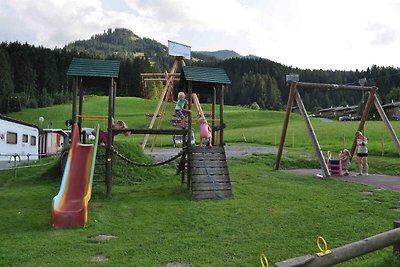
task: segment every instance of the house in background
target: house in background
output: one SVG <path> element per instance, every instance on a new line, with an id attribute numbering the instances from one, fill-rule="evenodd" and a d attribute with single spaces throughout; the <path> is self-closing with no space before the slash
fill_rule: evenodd
<path id="1" fill-rule="evenodd" d="M 348 105 L 344 106 L 332 107 L 328 108 L 322 109 L 318 111 L 319 116 L 324 117 L 334 117 L 343 116 L 356 117 L 358 112 L 358 105 L 355 105 L 351 106 Z"/>
<path id="2" fill-rule="evenodd" d="M 389 119 L 394 118 L 398 120 L 400 120 L 400 101 L 396 102 L 392 101 L 392 102 L 388 104 L 382 105 L 382 107 L 384 110 L 386 114 Z"/>
<path id="3" fill-rule="evenodd" d="M 38 126 L 14 119 L 5 116 L 0 114 L 0 161 L 9 161 L 11 157 L 18 155 L 19 160 L 37 160 L 39 157 L 39 133 L 40 131 Z"/>

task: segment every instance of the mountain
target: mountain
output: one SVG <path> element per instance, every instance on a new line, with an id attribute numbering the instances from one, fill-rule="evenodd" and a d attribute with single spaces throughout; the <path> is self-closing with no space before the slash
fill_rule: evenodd
<path id="1" fill-rule="evenodd" d="M 215 59 L 223 60 L 231 58 L 242 58 L 243 56 L 234 51 L 230 50 L 221 50 L 217 51 L 213 51 L 215 52 L 207 51 L 195 51 L 198 53 L 207 55 L 213 57 L 217 58 Z"/>
<path id="2" fill-rule="evenodd" d="M 64 47 L 69 51 L 85 52 L 90 55 L 94 55 L 102 57 L 131 58 L 143 56 L 147 57 L 148 59 L 161 65 L 161 68 L 167 60 L 168 54 L 168 47 L 154 40 L 147 38 L 141 38 L 130 30 L 123 28 L 116 28 L 115 30 L 109 29 L 101 34 L 95 34 L 88 40 L 80 40 L 72 42 Z M 234 58 L 259 58 L 255 56 L 243 56 L 232 50 L 221 50 L 217 51 L 192 51 L 192 57 L 194 61 L 216 61 Z"/>

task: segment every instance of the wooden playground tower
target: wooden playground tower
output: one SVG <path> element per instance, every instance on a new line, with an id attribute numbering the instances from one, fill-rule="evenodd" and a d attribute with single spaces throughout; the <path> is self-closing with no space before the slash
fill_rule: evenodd
<path id="1" fill-rule="evenodd" d="M 193 199 L 223 198 L 231 196 L 231 187 L 228 168 L 225 155 L 223 131 L 224 127 L 224 86 L 231 83 L 224 70 L 220 69 L 195 67 L 186 67 L 182 56 L 176 56 L 174 64 L 170 72 L 156 111 L 148 128 L 143 129 L 123 128 L 113 128 L 113 120 L 115 113 L 116 79 L 119 73 L 119 62 L 114 60 L 98 60 L 74 58 L 66 74 L 73 79 L 72 123 L 78 122 L 79 128 L 81 132 L 82 121 L 85 117 L 83 113 L 84 79 L 93 80 L 101 79 L 109 84 L 107 125 L 108 140 L 105 150 L 105 182 L 107 196 L 111 196 L 112 186 L 112 172 L 115 150 L 113 145 L 115 133 L 128 132 L 132 134 L 144 134 L 143 148 L 150 134 L 179 135 L 186 137 L 187 141 L 183 144 L 179 169 L 182 176 L 182 183 L 185 179 L 185 172 L 187 176 L 187 187 L 192 193 Z M 211 120 L 212 124 L 213 147 L 201 149 L 191 145 L 191 134 L 193 130 L 192 122 L 193 122 L 192 114 L 188 115 L 188 129 L 152 129 L 165 97 L 172 97 L 173 82 L 176 76 L 180 76 L 180 88 L 188 94 L 190 110 L 195 103 L 197 114 L 203 115 L 196 93 L 211 94 L 213 99 Z M 217 100 L 219 104 L 219 120 L 216 117 Z M 179 64 L 183 65 L 180 75 L 176 73 Z M 215 138 L 217 132 L 219 132 L 218 145 Z M 219 121 L 219 126 L 215 123 Z"/>
<path id="2" fill-rule="evenodd" d="M 166 81 L 158 103 L 148 127 L 151 131 L 158 117 L 159 122 L 155 131 L 160 130 L 161 121 L 164 117 L 167 103 L 173 101 L 174 95 L 174 81 L 177 81 L 179 76 L 179 89 L 186 93 L 187 98 L 189 105 L 188 109 L 191 110 L 195 107 L 196 112 L 188 113 L 187 122 L 187 129 L 180 129 L 185 132 L 182 136 L 183 143 L 182 147 L 186 152 L 181 159 L 178 169 L 182 176 L 182 182 L 185 182 L 185 173 L 187 173 L 187 188 L 192 191 L 192 196 L 194 199 L 217 198 L 223 198 L 231 196 L 231 187 L 224 145 L 224 86 L 231 83 L 223 69 L 186 66 L 183 56 L 175 56 L 175 60 L 172 68 L 169 73 L 147 73 L 141 74 L 144 82 L 149 81 Z M 206 119 L 197 94 L 202 94 L 212 95 L 212 107 L 211 118 L 207 121 L 211 122 L 213 148 L 200 148 L 192 145 L 192 138 L 193 126 L 199 116 Z M 146 134 L 142 143 L 142 147 L 144 150 L 150 134 Z M 219 103 L 219 120 L 216 111 L 217 103 Z M 181 72 L 176 74 L 176 70 L 181 66 Z M 154 141 L 151 148 L 154 149 Z M 218 140 L 216 138 L 218 132 Z"/>
<path id="3" fill-rule="evenodd" d="M 301 89 L 307 90 L 308 89 L 331 90 L 365 90 L 369 91 L 369 96 L 363 111 L 359 125 L 356 131 L 363 131 L 372 103 L 374 103 L 377 110 L 395 145 L 400 156 L 400 143 L 393 128 L 382 107 L 376 93 L 378 89 L 377 87 L 347 85 L 297 82 L 298 78 L 288 74 L 287 78 L 290 83 L 290 88 L 286 111 L 277 157 L 275 168 L 278 170 L 280 166 L 283 150 L 292 107 L 295 99 L 307 128 L 316 154 L 320 163 L 321 169 L 322 167 L 324 177 L 330 176 L 330 173 L 317 138 L 298 90 Z M 357 145 L 356 138 L 355 137 L 350 152 L 353 157 Z"/>

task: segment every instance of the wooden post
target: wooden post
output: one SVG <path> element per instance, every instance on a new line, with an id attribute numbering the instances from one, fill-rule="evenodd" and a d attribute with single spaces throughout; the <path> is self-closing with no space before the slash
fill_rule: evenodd
<path id="1" fill-rule="evenodd" d="M 113 146 L 112 123 L 114 111 L 114 105 L 113 101 L 114 97 L 114 80 L 112 77 L 111 79 L 109 91 L 108 123 L 108 136 L 106 150 L 106 194 L 108 198 L 111 194 L 112 188 L 112 169 Z"/>
<path id="2" fill-rule="evenodd" d="M 381 137 L 381 156 L 384 156 L 384 135 L 382 132 Z"/>
<path id="3" fill-rule="evenodd" d="M 371 107 L 373 100 L 374 102 L 375 94 L 377 89 L 378 88 L 374 87 L 370 90 L 369 95 L 365 108 L 364 108 L 360 123 L 358 128 L 357 131 L 363 131 L 365 123 L 367 119 L 369 111 Z M 350 161 L 353 158 L 357 143 L 357 137 L 355 136 L 350 153 L 351 153 L 351 156 Z"/>
<path id="4" fill-rule="evenodd" d="M 73 77 L 72 100 L 72 116 L 71 121 L 72 119 L 72 125 L 74 125 L 76 121 L 77 111 L 77 101 L 78 83 L 78 77 L 76 76 Z M 73 126 L 72 128 L 72 133 L 73 131 Z"/>
<path id="5" fill-rule="evenodd" d="M 212 144 L 214 147 L 216 143 L 215 134 L 215 125 L 216 125 L 215 121 L 216 115 L 216 106 L 217 95 L 216 93 L 217 91 L 214 85 L 213 89 L 213 93 L 212 108 Z"/>
<path id="6" fill-rule="evenodd" d="M 78 128 L 80 133 L 79 136 L 81 136 L 82 128 L 82 124 L 83 106 L 83 100 L 84 96 L 83 87 L 83 78 L 80 78 L 78 89 L 79 99 L 79 107 L 78 116 L 79 114 L 78 121 Z"/>
<path id="7" fill-rule="evenodd" d="M 192 117 L 193 111 L 188 114 L 188 122 L 187 129 L 188 127 L 187 144 L 187 148 L 189 152 L 191 151 L 191 147 L 192 129 Z M 188 97 L 189 95 L 188 104 L 188 109 L 191 110 L 192 110 L 192 96 L 193 90 L 192 85 L 192 81 L 188 81 Z M 187 179 L 187 190 L 190 190 L 191 188 L 191 177 L 189 172 L 188 170 Z M 187 169 L 190 170 L 190 160 L 187 161 L 187 162 Z M 183 139 L 183 143 L 184 145 L 184 141 Z M 189 156 L 188 155 L 188 159 L 189 159 Z"/>
<path id="8" fill-rule="evenodd" d="M 224 142 L 224 85 L 221 85 L 220 96 L 220 134 L 220 146 L 224 146 L 225 145 Z"/>
<path id="9" fill-rule="evenodd" d="M 288 125 L 290 117 L 291 110 L 293 103 L 294 97 L 296 90 L 296 82 L 291 82 L 286 111 L 283 128 L 279 146 L 275 168 L 277 171 L 280 167 L 280 164 L 283 152 L 283 149 L 285 141 Z"/>
<path id="10" fill-rule="evenodd" d="M 400 156 L 400 144 L 399 140 L 396 135 L 393 128 L 382 107 L 376 95 L 374 97 L 374 103 L 376 108 L 382 119 L 396 147 L 399 154 Z"/>
<path id="11" fill-rule="evenodd" d="M 315 151 L 319 161 L 325 177 L 329 177 L 330 175 L 328 168 L 320 147 L 318 140 L 314 131 L 312 125 L 308 116 L 305 108 L 300 95 L 298 91 L 296 91 L 295 98 L 301 114 L 305 122 L 310 137 L 313 144 L 314 148 Z"/>

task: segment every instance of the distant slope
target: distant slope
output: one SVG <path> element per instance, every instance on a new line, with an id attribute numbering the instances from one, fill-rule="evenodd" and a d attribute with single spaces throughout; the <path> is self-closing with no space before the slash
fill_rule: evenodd
<path id="1" fill-rule="evenodd" d="M 95 34 L 88 40 L 79 40 L 71 43 L 65 46 L 68 51 L 75 50 L 79 52 L 86 52 L 90 54 L 96 54 L 105 57 L 110 56 L 114 56 L 122 58 L 140 56 L 146 56 L 150 58 L 156 57 L 158 55 L 167 56 L 167 50 L 166 46 L 154 40 L 147 38 L 141 38 L 128 29 L 120 28 L 116 28 L 115 30 L 109 29 L 102 34 Z"/>
<path id="2" fill-rule="evenodd" d="M 85 52 L 90 55 L 95 55 L 105 58 L 110 56 L 120 58 L 131 58 L 139 56 L 145 56 L 152 60 L 159 62 L 159 58 L 163 58 L 168 56 L 168 50 L 166 46 L 154 40 L 147 38 L 141 38 L 130 30 L 123 28 L 116 28 L 115 30 L 109 29 L 101 34 L 96 34 L 87 40 L 79 40 L 69 43 L 64 47 L 69 51 Z M 195 60 L 208 61 L 224 60 L 231 58 L 242 58 L 245 57 L 232 50 L 221 50 L 217 51 L 192 51 L 192 56 Z"/>
<path id="3" fill-rule="evenodd" d="M 242 58 L 243 56 L 234 51 L 230 50 L 221 50 L 217 51 L 213 51 L 215 52 L 209 51 L 196 51 L 196 53 L 203 54 L 213 57 L 217 58 L 215 59 L 223 60 L 231 58 Z"/>
<path id="4" fill-rule="evenodd" d="M 197 51 L 192 53 L 194 53 L 202 55 L 204 55 L 220 60 L 224 60 L 234 58 L 244 58 L 257 59 L 260 57 L 253 55 L 251 55 L 243 56 L 236 52 L 231 50 L 220 50 L 218 51 Z"/>

